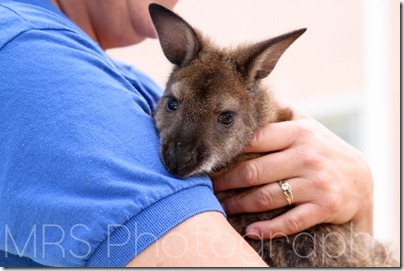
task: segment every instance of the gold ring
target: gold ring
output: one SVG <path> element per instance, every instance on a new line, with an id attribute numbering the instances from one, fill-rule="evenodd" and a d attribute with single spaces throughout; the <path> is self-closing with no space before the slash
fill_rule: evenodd
<path id="1" fill-rule="evenodd" d="M 288 205 L 292 205 L 293 203 L 293 197 L 292 188 L 289 184 L 289 183 L 284 180 L 283 180 L 278 181 L 278 182 L 283 192 L 284 196 L 287 201 Z"/>

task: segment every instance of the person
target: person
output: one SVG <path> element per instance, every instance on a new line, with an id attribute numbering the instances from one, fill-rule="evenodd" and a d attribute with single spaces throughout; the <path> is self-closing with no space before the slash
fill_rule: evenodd
<path id="1" fill-rule="evenodd" d="M 147 11 L 149 1 L 129 0 L 92 0 L 82 1 L 60 0 L 0 0 L 0 83 L 0 199 L 0 264 L 7 267 L 28 266 L 266 266 L 258 254 L 227 224 L 223 209 L 228 213 L 253 212 L 274 209 L 288 204 L 276 181 L 286 180 L 293 189 L 295 208 L 271 221 L 262 221 L 249 226 L 246 233 L 253 239 L 256 232 L 265 238 L 272 237 L 278 232 L 291 234 L 319 223 L 342 223 L 351 221 L 367 232 L 372 233 L 372 177 L 362 155 L 314 120 L 296 110 L 293 121 L 268 125 L 258 132 L 245 152 L 272 152 L 260 158 L 243 163 L 211 182 L 207 176 L 179 180 L 165 171 L 158 157 L 158 140 L 152 119 L 152 112 L 162 92 L 152 80 L 136 69 L 110 59 L 104 50 L 138 43 L 147 38 L 157 38 Z M 220 204 L 212 193 L 240 187 L 257 187 L 253 193 L 224 199 Z M 162 4 L 172 9 L 176 0 L 159 0 Z"/>

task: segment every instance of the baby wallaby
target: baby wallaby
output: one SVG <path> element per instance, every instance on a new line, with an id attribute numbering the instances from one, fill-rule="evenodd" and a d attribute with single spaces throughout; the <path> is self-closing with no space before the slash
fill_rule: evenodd
<path id="1" fill-rule="evenodd" d="M 269 75 L 286 49 L 307 30 L 301 29 L 251 45 L 242 45 L 233 49 L 219 48 L 175 13 L 157 4 L 150 4 L 149 10 L 158 35 L 163 52 L 170 62 L 175 65 L 166 85 L 166 89 L 154 113 L 154 121 L 160 136 L 161 147 L 160 152 L 162 162 L 168 171 L 182 178 L 194 175 L 217 173 L 243 160 L 259 156 L 258 154 L 240 154 L 252 138 L 254 132 L 264 125 L 273 122 L 286 121 L 292 119 L 292 112 L 287 108 L 279 108 L 270 91 L 261 85 L 261 80 Z M 249 243 L 261 256 L 269 266 L 309 267 L 314 266 L 381 266 L 393 264 L 388 261 L 387 252 L 383 245 L 375 241 L 368 235 L 356 231 L 350 223 L 339 226 L 322 224 L 313 227 L 302 233 L 268 240 L 254 240 L 246 238 Z M 240 235 L 244 235 L 245 228 L 253 222 L 271 219 L 287 211 L 290 206 L 273 211 L 228 216 L 228 220 Z M 231 193 L 242 192 L 238 190 Z"/>

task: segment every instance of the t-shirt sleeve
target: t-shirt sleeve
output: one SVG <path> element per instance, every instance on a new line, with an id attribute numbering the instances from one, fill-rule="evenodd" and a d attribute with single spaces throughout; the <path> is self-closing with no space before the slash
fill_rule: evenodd
<path id="1" fill-rule="evenodd" d="M 210 180 L 206 177 L 178 179 L 166 172 L 159 159 L 159 142 L 151 115 L 155 93 L 149 99 L 123 77 L 110 59 L 93 44 L 76 33 L 65 30 L 42 30 L 30 29 L 18 35 L 0 49 L 0 251 L 3 266 L 12 266 L 12 259 L 24 257 L 26 262 L 33 262 L 48 266 L 123 266 L 169 230 L 193 215 L 207 211 L 223 212 L 212 191 Z M 153 84 L 137 82 L 145 87 L 142 91 L 153 88 Z"/>

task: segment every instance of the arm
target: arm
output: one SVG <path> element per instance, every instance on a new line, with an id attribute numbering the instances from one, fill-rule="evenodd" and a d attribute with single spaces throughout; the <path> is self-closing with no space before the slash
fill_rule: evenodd
<path id="1" fill-rule="evenodd" d="M 294 111 L 294 120 L 285 122 L 270 124 L 260 130 L 245 151 L 250 152 L 271 152 L 273 153 L 240 164 L 232 170 L 213 180 L 215 190 L 220 191 L 242 187 L 258 186 L 252 193 L 230 197 L 223 200 L 222 205 L 229 214 L 244 212 L 253 212 L 269 210 L 278 208 L 288 205 L 277 182 L 283 178 L 291 185 L 293 190 L 295 207 L 284 214 L 270 221 L 257 222 L 248 227 L 246 231 L 257 231 L 268 238 L 274 233 L 279 232 L 290 234 L 296 233 L 317 224 L 324 223 L 340 224 L 352 221 L 358 228 L 372 234 L 373 222 L 373 182 L 370 170 L 362 154 L 328 130 L 318 122 L 300 112 Z"/>
<path id="2" fill-rule="evenodd" d="M 254 267 L 262 267 L 266 265 L 259 256 L 247 243 L 228 223 L 222 214 L 215 212 L 206 212 L 197 215 L 185 221 L 170 231 L 151 245 L 131 261 L 127 266 L 130 267 Z"/>

